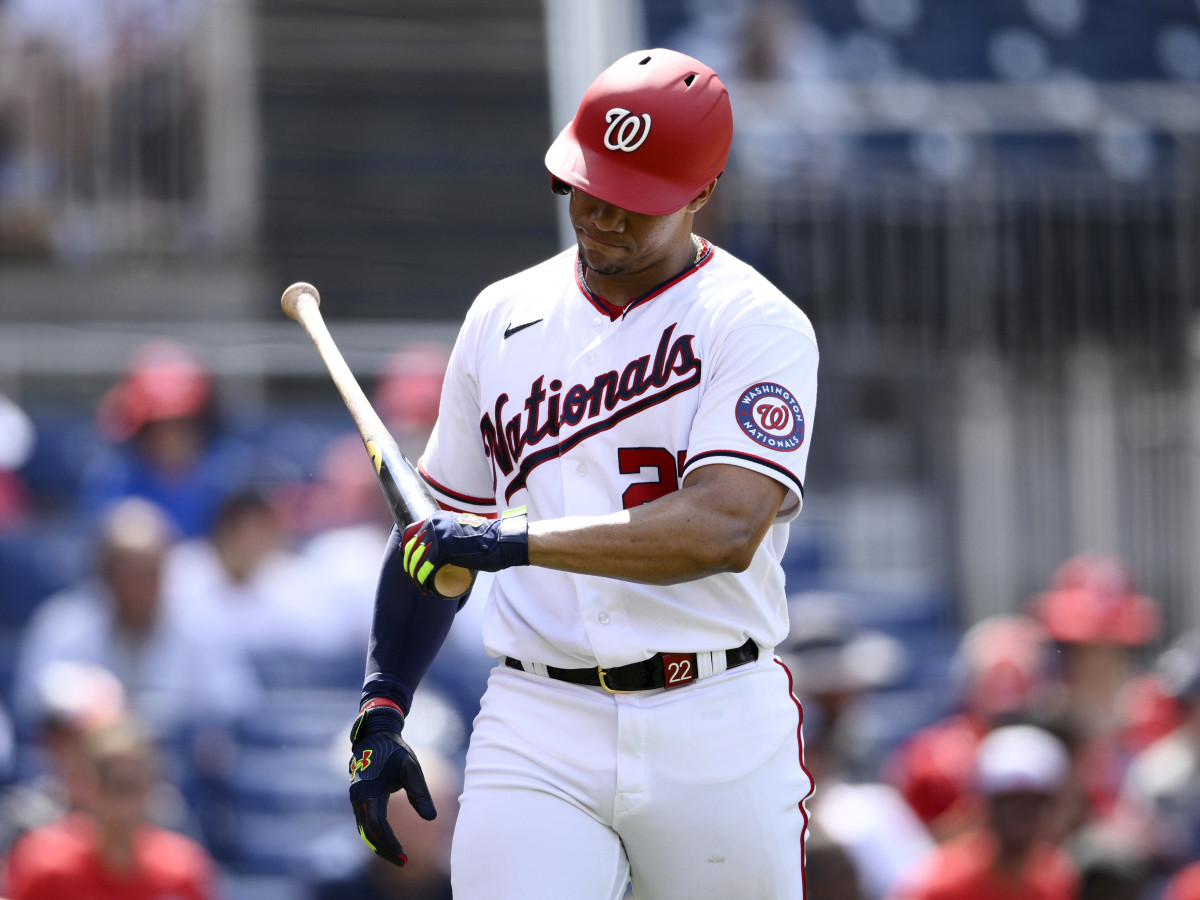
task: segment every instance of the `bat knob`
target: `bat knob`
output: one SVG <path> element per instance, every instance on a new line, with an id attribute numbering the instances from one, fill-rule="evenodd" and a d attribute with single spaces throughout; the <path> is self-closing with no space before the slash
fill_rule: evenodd
<path id="1" fill-rule="evenodd" d="M 317 289 L 310 284 L 303 282 L 297 282 L 288 287 L 284 292 L 281 298 L 281 305 L 284 312 L 293 319 L 297 319 L 297 308 L 303 298 L 310 297 L 315 305 L 319 306 L 320 298 Z"/>

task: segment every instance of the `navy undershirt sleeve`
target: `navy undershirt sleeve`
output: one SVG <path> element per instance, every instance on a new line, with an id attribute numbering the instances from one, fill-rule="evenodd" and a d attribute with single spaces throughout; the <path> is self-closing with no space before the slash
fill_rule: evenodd
<path id="1" fill-rule="evenodd" d="M 402 533 L 398 527 L 393 527 L 381 568 L 377 586 L 372 627 L 368 647 L 362 701 L 375 697 L 385 697 L 397 703 L 406 716 L 411 706 L 414 692 L 443 644 L 457 612 L 467 600 L 448 601 L 431 594 L 421 594 L 403 568 Z"/>

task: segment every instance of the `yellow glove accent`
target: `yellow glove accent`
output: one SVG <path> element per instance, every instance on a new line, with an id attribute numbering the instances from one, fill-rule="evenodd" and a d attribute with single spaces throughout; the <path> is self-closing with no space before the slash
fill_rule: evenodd
<path id="1" fill-rule="evenodd" d="M 405 567 L 410 576 L 416 578 L 418 567 L 425 554 L 427 549 L 426 545 L 422 544 L 412 553 L 410 558 L 408 551 L 406 554 Z"/>
<path id="2" fill-rule="evenodd" d="M 418 570 L 416 576 L 420 585 L 424 586 L 427 579 L 434 567 L 434 563 L 426 561 Z"/>
<path id="3" fill-rule="evenodd" d="M 373 845 L 367 837 L 361 825 L 357 828 L 362 839 L 366 844 L 373 852 L 377 852 L 375 845 Z"/>

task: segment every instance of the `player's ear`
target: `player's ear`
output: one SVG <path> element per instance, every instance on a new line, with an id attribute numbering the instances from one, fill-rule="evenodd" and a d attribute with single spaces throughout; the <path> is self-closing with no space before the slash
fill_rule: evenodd
<path id="1" fill-rule="evenodd" d="M 711 197 L 715 189 L 717 182 L 716 178 L 709 182 L 704 188 L 685 208 L 689 213 L 695 213 L 705 205 Z"/>

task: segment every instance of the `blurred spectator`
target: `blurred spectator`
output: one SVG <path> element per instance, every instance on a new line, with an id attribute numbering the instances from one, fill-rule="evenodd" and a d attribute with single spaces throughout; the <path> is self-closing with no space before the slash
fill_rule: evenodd
<path id="1" fill-rule="evenodd" d="M 1196 862 L 1179 872 L 1168 884 L 1159 900 L 1200 900 L 1200 862 Z"/>
<path id="2" fill-rule="evenodd" d="M 46 600 L 35 612 L 22 639 L 16 674 L 17 711 L 27 721 L 32 721 L 39 711 L 39 686 L 49 667 L 60 660 L 100 665 L 115 674 L 125 689 L 131 707 L 164 737 L 203 723 L 226 721 L 248 710 L 255 701 L 256 686 L 252 671 L 232 646 L 204 639 L 204 634 L 184 628 L 168 614 L 164 590 L 164 567 L 175 538 L 174 529 L 162 510 L 148 501 L 133 497 L 115 504 L 100 523 L 94 576 Z"/>
<path id="3" fill-rule="evenodd" d="M 717 70 L 747 113 L 740 123 L 731 152 L 731 165 L 747 177 L 767 184 L 801 174 L 828 178 L 843 172 L 850 160 L 852 140 L 835 128 L 811 128 L 812 121 L 832 122 L 852 116 L 852 106 L 841 88 L 835 47 L 826 31 L 810 17 L 800 0 L 757 0 L 733 4 L 718 0 L 686 0 L 689 23 L 672 37 L 669 47 L 707 61 Z M 723 216 L 706 210 L 705 234 L 722 225 Z M 719 192 L 713 196 L 716 203 L 724 202 Z"/>
<path id="4" fill-rule="evenodd" d="M 5 855 L 18 838 L 26 832 L 57 820 L 69 811 L 79 810 L 83 801 L 84 740 L 89 732 L 116 719 L 126 711 L 124 691 L 115 677 L 105 669 L 91 664 L 62 661 L 47 666 L 38 685 L 38 711 L 33 737 L 42 756 L 40 770 L 27 780 L 19 782 L 0 795 L 0 857 Z"/>
<path id="5" fill-rule="evenodd" d="M 361 869 L 348 878 L 318 882 L 311 893 L 312 900 L 451 900 L 449 865 L 451 839 L 458 806 L 458 795 L 461 785 L 461 773 L 441 754 L 427 746 L 417 750 L 438 814 L 434 821 L 425 821 L 418 816 L 403 794 L 393 795 L 388 805 L 387 815 L 389 823 L 401 841 L 408 856 L 408 864 L 402 869 L 374 854 L 366 855 Z"/>
<path id="6" fill-rule="evenodd" d="M 1158 670 L 1170 696 L 1180 705 L 1181 721 L 1177 728 L 1136 756 L 1130 768 L 1123 788 L 1118 819 L 1127 825 L 1129 836 L 1136 836 L 1158 865 L 1168 871 L 1200 858 L 1200 630 L 1181 635 L 1159 658 Z"/>
<path id="7" fill-rule="evenodd" d="M 16 745 L 15 726 L 5 706 L 0 705 L 0 785 L 8 782 L 13 776 L 15 769 L 15 755 Z M 0 843 L 0 852 L 3 852 L 3 845 Z"/>
<path id="8" fill-rule="evenodd" d="M 215 868 L 203 848 L 187 838 L 149 824 L 147 816 L 151 792 L 159 776 L 155 748 L 148 731 L 135 720 L 126 717 L 93 730 L 85 739 L 84 809 L 24 836 L 13 848 L 5 866 L 4 883 L 11 900 L 157 900 L 166 896 L 180 900 L 212 900 L 217 896 Z"/>
<path id="9" fill-rule="evenodd" d="M 0 241 L 25 255 L 53 253 L 74 262 L 114 246 L 162 242 L 185 217 L 179 215 L 183 202 L 194 198 L 200 183 L 201 115 L 199 72 L 193 52 L 204 6 L 194 0 L 7 0 L 0 16 L 0 59 L 13 62 L 0 76 L 0 109 L 7 94 L 12 147 L 7 155 L 0 152 Z M 112 216 L 113 203 L 130 204 L 132 214 Z M 111 211 L 104 218 L 95 213 L 102 203 Z M 175 216 L 162 215 L 167 202 Z"/>
<path id="10" fill-rule="evenodd" d="M 423 451 L 438 414 L 441 391 L 450 355 L 450 348 L 442 343 L 422 342 L 407 346 L 393 354 L 386 364 L 374 394 L 374 406 L 404 455 L 415 463 Z"/>
<path id="11" fill-rule="evenodd" d="M 194 352 L 180 343 L 157 339 L 141 346 L 131 359 L 124 377 L 102 398 L 97 413 L 99 427 L 112 444 L 86 470 L 80 491 L 83 511 L 91 516 L 121 497 L 138 496 L 154 501 L 166 511 L 186 538 L 208 533 L 220 498 L 246 479 L 251 464 L 245 449 L 218 435 L 211 373 Z"/>
<path id="12" fill-rule="evenodd" d="M 1030 725 L 1009 725 L 992 730 L 979 745 L 974 766 L 974 787 L 986 802 L 986 824 L 949 840 L 912 872 L 892 894 L 900 900 L 1075 900 L 1078 874 L 1069 856 L 1046 836 L 1054 824 L 1053 806 L 1071 765 L 1063 744 L 1048 732 Z"/>
<path id="13" fill-rule="evenodd" d="M 372 466 L 357 433 L 336 437 L 321 454 L 311 488 L 308 519 L 315 531 L 300 551 L 310 564 L 319 596 L 313 608 L 329 651 L 364 653 L 370 629 L 377 577 L 393 521 Z"/>
<path id="14" fill-rule="evenodd" d="M 804 708 L 805 763 L 820 788 L 807 803 L 814 842 L 821 851 L 812 857 L 811 845 L 805 847 L 810 856 L 806 877 L 839 882 L 847 865 L 853 870 L 857 894 L 865 899 L 882 897 L 896 879 L 930 851 L 933 845 L 926 830 L 894 787 L 869 781 L 868 774 L 873 768 L 862 700 L 868 692 L 895 683 L 907 663 L 902 645 L 890 636 L 857 628 L 846 611 L 845 597 L 808 592 L 789 601 L 790 632 L 778 655 L 792 673 L 794 689 Z"/>
<path id="15" fill-rule="evenodd" d="M 318 534 L 366 525 L 372 533 L 389 533 L 393 519 L 360 436 L 355 432 L 347 432 L 331 439 L 321 451 L 315 466 L 314 477 L 304 502 L 304 518 L 307 532 Z"/>
<path id="16" fill-rule="evenodd" d="M 233 492 L 221 501 L 210 536 L 182 542 L 172 550 L 167 564 L 166 579 L 172 619 L 186 632 L 254 656 L 278 651 L 322 653 L 328 651 L 330 640 L 340 640 L 339 634 L 324 634 L 318 611 L 321 589 L 310 565 L 288 547 L 283 522 L 266 495 L 254 487 Z"/>
<path id="17" fill-rule="evenodd" d="M 262 686 L 262 693 L 250 698 L 271 708 L 272 690 L 285 681 L 293 689 L 312 686 L 315 680 L 327 686 L 328 668 L 314 665 L 316 656 L 327 653 L 340 632 L 325 633 L 317 610 L 322 591 L 311 566 L 290 548 L 281 516 L 264 490 L 249 486 L 226 495 L 218 506 L 211 534 L 175 544 L 166 559 L 164 576 L 167 617 L 175 628 L 206 644 L 220 646 L 248 663 Z M 223 864 L 238 865 L 244 858 L 244 796 L 239 793 L 239 776 L 245 731 L 210 729 L 195 736 L 191 748 L 193 778 L 185 782 L 185 791 L 202 824 L 205 846 Z"/>
<path id="18" fill-rule="evenodd" d="M 1054 722 L 1071 743 L 1078 783 L 1073 808 L 1066 808 L 1068 832 L 1089 819 L 1110 815 L 1135 748 L 1129 744 L 1132 732 L 1124 715 L 1129 708 L 1122 698 L 1138 684 L 1134 653 L 1158 637 L 1161 622 L 1157 601 L 1138 592 L 1130 569 L 1120 558 L 1082 553 L 1065 561 L 1055 572 L 1050 589 L 1030 599 L 1030 613 L 1038 619 L 1061 652 L 1061 692 L 1051 713 Z"/>
<path id="19" fill-rule="evenodd" d="M 1030 718 L 1044 702 L 1051 684 L 1050 647 L 1046 633 L 1034 620 L 1021 615 L 988 617 L 975 624 L 962 635 L 953 663 L 960 711 L 909 737 L 885 764 L 885 779 L 896 785 L 917 814 L 938 840 L 946 839 L 973 825 L 979 813 L 971 790 L 976 752 L 980 742 L 993 726 Z"/>
<path id="20" fill-rule="evenodd" d="M 746 82 L 780 84 L 795 88 L 825 83 L 834 76 L 826 33 L 807 16 L 804 5 L 796 0 L 762 0 L 733 4 L 716 0 L 685 0 L 689 22 L 672 37 L 671 48 L 710 61 L 713 68 L 722 73 L 722 80 L 732 88 Z"/>
<path id="21" fill-rule="evenodd" d="M 858 868 L 848 852 L 840 843 L 827 837 L 818 826 L 814 826 L 805 845 L 805 887 L 807 896 L 814 898 L 837 898 L 841 900 L 864 900 L 864 894 L 860 890 Z"/>
<path id="22" fill-rule="evenodd" d="M 18 473 L 31 456 L 36 438 L 35 428 L 28 415 L 12 400 L 0 392 L 0 532 L 20 524 L 27 519 L 32 509 L 32 497 L 28 488 Z"/>
<path id="23" fill-rule="evenodd" d="M 1119 697 L 1120 742 L 1129 754 L 1136 755 L 1173 731 L 1182 723 L 1183 714 L 1178 699 L 1170 695 L 1168 688 L 1160 674 L 1152 670 L 1133 674 Z"/>
<path id="24" fill-rule="evenodd" d="M 818 779 L 828 774 L 841 780 L 859 781 L 870 776 L 876 768 L 863 699 L 867 693 L 895 684 L 908 666 L 907 653 L 900 642 L 881 632 L 861 629 L 849 611 L 849 598 L 830 592 L 809 591 L 789 597 L 790 632 L 778 652 L 792 674 L 794 690 L 804 705 L 806 764 Z"/>
<path id="25" fill-rule="evenodd" d="M 79 74 L 59 37 L 62 29 L 87 18 L 64 17 L 55 28 L 54 3 L 36 4 L 35 0 L 10 0 L 0 8 L 0 225 L 0 246 L 7 255 L 36 257 L 46 255 L 51 250 L 56 194 L 62 187 L 65 164 L 92 107 Z M 78 112 L 74 118 L 61 114 L 68 103 Z M 40 5 L 51 15 L 38 16 Z"/>
<path id="26" fill-rule="evenodd" d="M 199 73 L 191 53 L 204 5 L 197 0 L 108 0 L 109 18 L 113 41 L 111 98 L 113 122 L 114 158 L 127 162 L 112 173 L 124 193 L 142 203 L 191 200 L 200 184 L 201 103 Z"/>
<path id="27" fill-rule="evenodd" d="M 1142 900 L 1146 895 L 1149 871 L 1146 858 L 1134 841 L 1128 840 L 1128 835 L 1101 825 L 1085 829 L 1071 841 L 1070 851 L 1075 861 L 1079 874 L 1079 887 L 1076 900 Z"/>

